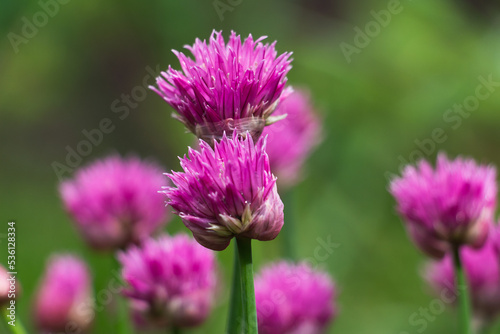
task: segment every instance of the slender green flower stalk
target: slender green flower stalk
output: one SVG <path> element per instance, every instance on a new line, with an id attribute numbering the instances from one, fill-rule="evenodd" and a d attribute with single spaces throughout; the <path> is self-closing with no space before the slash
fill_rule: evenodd
<path id="1" fill-rule="evenodd" d="M 472 334 L 471 330 L 470 313 L 470 300 L 469 293 L 462 263 L 459 251 L 460 246 L 454 246 L 453 249 L 453 261 L 454 265 L 456 282 L 458 302 L 458 313 L 459 329 L 461 334 Z"/>
<path id="2" fill-rule="evenodd" d="M 295 224 L 295 219 L 294 213 L 295 209 L 294 202 L 293 190 L 290 189 L 281 196 L 283 199 L 285 210 L 285 214 L 287 218 L 287 224 L 283 226 L 282 230 L 283 236 L 284 253 L 285 257 L 291 260 L 297 260 L 297 255 L 295 249 L 296 245 L 295 240 L 295 231 L 296 233 Z"/>
<path id="3" fill-rule="evenodd" d="M 133 326 L 130 320 L 130 314 L 129 310 L 128 301 L 124 297 L 120 295 L 116 295 L 117 301 L 117 316 L 116 320 L 117 322 L 118 334 L 133 334 Z M 114 258 L 114 269 L 120 271 L 121 271 L 121 264 L 115 256 Z M 120 279 L 120 285 L 124 287 L 124 283 L 122 279 Z"/>
<path id="4" fill-rule="evenodd" d="M 247 238 L 236 238 L 239 258 L 239 266 L 241 281 L 242 303 L 243 334 L 251 334 L 258 333 L 256 307 L 254 286 L 252 258 L 251 239 Z"/>
<path id="5" fill-rule="evenodd" d="M 500 228 L 492 223 L 492 229 L 485 245 L 481 249 L 476 249 L 466 246 L 460 246 L 460 264 L 465 274 L 472 315 L 471 324 L 473 333 L 483 333 L 497 321 L 500 314 L 500 254 L 499 250 L 500 240 Z M 448 291 L 452 286 L 456 295 L 463 292 L 457 290 L 456 267 L 453 254 L 451 252 L 442 259 L 438 261 L 431 261 L 425 266 L 424 277 L 435 292 L 437 296 L 441 295 L 442 291 Z M 458 309 L 460 305 L 457 301 L 454 306 Z"/>
<path id="6" fill-rule="evenodd" d="M 242 300 L 241 283 L 240 266 L 238 248 L 235 244 L 234 247 L 234 259 L 233 272 L 232 285 L 230 295 L 230 303 L 229 307 L 227 329 L 227 333 L 238 333 L 238 334 L 242 332 Z"/>

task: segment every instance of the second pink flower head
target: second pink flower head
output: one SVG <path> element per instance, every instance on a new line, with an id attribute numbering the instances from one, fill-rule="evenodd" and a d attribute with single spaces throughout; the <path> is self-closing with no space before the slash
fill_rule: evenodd
<path id="1" fill-rule="evenodd" d="M 406 223 L 409 234 L 418 247 L 428 254 L 434 257 L 441 257 L 449 250 L 452 245 L 469 245 L 475 247 L 481 247 L 486 240 L 496 205 L 497 190 L 496 179 L 496 171 L 494 167 L 478 165 L 472 160 L 459 158 L 453 161 L 449 161 L 444 154 L 439 154 L 435 170 L 425 161 L 420 161 L 417 167 L 407 166 L 403 172 L 402 177 L 396 178 L 391 182 L 390 191 L 397 200 L 397 208 Z"/>
<path id="2" fill-rule="evenodd" d="M 198 242 L 208 248 L 215 250 L 224 250 L 234 236 L 256 239 L 265 241 L 274 239 L 280 231 L 284 221 L 283 204 L 277 192 L 276 179 L 271 172 L 267 154 L 265 152 L 265 139 L 261 137 L 255 145 L 250 135 L 240 140 L 235 132 L 232 139 L 224 136 L 219 143 L 215 142 L 213 150 L 206 142 L 200 140 L 200 150 L 189 149 L 189 157 L 181 158 L 181 166 L 185 172 L 173 172 L 168 175 L 176 187 L 165 187 L 164 193 L 168 197 L 167 202 L 182 219 L 183 223 L 189 228 Z"/>
<path id="3" fill-rule="evenodd" d="M 103 250 L 110 250 L 124 247 L 131 243 L 136 243 L 147 237 L 165 223 L 167 213 L 162 196 L 158 191 L 166 182 L 159 167 L 151 163 L 144 162 L 135 157 L 123 158 L 116 156 L 112 156 L 98 161 L 78 171 L 73 180 L 64 181 L 60 186 L 60 192 L 66 209 L 75 221 L 78 228 L 86 240 L 92 247 Z"/>

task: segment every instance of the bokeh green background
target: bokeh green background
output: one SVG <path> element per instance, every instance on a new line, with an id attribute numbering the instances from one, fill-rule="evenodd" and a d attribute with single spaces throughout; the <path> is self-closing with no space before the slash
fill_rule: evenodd
<path id="1" fill-rule="evenodd" d="M 111 109 L 111 103 L 141 84 L 147 74 L 146 67 L 164 69 L 170 64 L 178 68 L 178 63 L 171 51 L 193 43 L 196 37 L 207 38 L 213 29 L 222 29 L 226 36 L 231 29 L 241 34 L 266 35 L 277 42 L 278 51 L 294 51 L 293 68 L 288 76 L 290 84 L 309 88 L 324 119 L 325 139 L 307 163 L 307 178 L 295 188 L 293 210 L 297 227 L 296 249 L 301 258 L 313 257 L 320 238 L 329 238 L 339 245 L 332 254 L 317 264 L 334 275 L 338 288 L 340 313 L 330 333 L 412 334 L 423 328 L 409 323 L 409 317 L 434 299 L 420 277 L 421 265 L 425 259 L 408 240 L 399 218 L 394 213 L 394 202 L 386 190 L 389 176 L 398 172 L 401 162 L 416 157 L 417 141 L 427 141 L 436 128 L 444 129 L 446 141 L 427 146 L 423 157 L 434 160 L 438 151 L 471 156 L 482 162 L 500 165 L 500 90 L 498 86 L 469 115 L 453 122 L 446 121 L 447 110 L 475 95 L 480 76 L 500 82 L 500 20 L 496 1 L 402 0 L 400 11 L 348 62 L 340 49 L 341 42 L 354 44 L 355 30 L 374 20 L 372 12 L 388 9 L 388 1 L 218 1 L 232 8 L 219 16 L 212 1 L 192 1 L 73 0 L 61 5 L 56 14 L 14 50 L 8 33 L 22 34 L 22 29 L 42 8 L 37 1 L 2 0 L 0 4 L 0 182 L 0 261 L 5 264 L 7 221 L 17 221 L 17 268 L 24 293 L 18 304 L 18 315 L 31 329 L 31 307 L 32 297 L 48 256 L 56 252 L 74 252 L 91 260 L 98 291 L 108 279 L 110 258 L 93 254 L 86 249 L 63 210 L 57 192 L 58 179 L 51 164 L 56 161 L 64 164 L 68 145 L 73 148 L 84 138 L 82 131 L 96 128 L 102 118 L 110 118 L 116 128 L 83 160 L 82 165 L 113 152 L 125 154 L 131 152 L 160 161 L 166 170 L 179 169 L 177 158 L 194 140 L 170 115 L 172 109 L 151 91 L 122 121 Z M 255 268 L 280 258 L 281 240 L 255 243 Z M 223 333 L 228 295 L 223 293 L 213 315 L 203 328 L 192 333 Z M 453 312 L 446 310 L 429 320 L 425 333 L 452 333 L 456 330 Z M 217 253 L 225 285 L 230 281 L 232 251 Z M 167 228 L 171 232 L 186 231 L 179 219 L 174 219 Z M 96 326 L 94 333 L 113 333 L 114 329 Z M 100 312 L 98 326 L 102 326 L 105 312 Z"/>

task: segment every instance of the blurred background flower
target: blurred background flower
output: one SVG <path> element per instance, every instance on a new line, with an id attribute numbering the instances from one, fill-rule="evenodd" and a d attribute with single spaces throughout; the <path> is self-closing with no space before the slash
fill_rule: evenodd
<path id="1" fill-rule="evenodd" d="M 36 326 L 42 332 L 57 332 L 55 333 L 77 332 L 86 333 L 89 329 L 94 318 L 94 305 L 92 293 L 91 276 L 86 264 L 80 259 L 71 255 L 59 255 L 51 257 L 47 265 L 44 275 L 38 288 L 34 305 L 34 313 Z"/>
<path id="2" fill-rule="evenodd" d="M 123 267 L 122 274 L 127 286 L 124 291 L 125 295 L 129 298 L 133 312 L 139 325 L 163 328 L 173 328 L 196 327 L 203 323 L 210 314 L 215 301 L 215 293 L 217 289 L 217 267 L 214 253 L 200 245 L 194 240 L 184 235 L 180 234 L 174 237 L 166 236 L 161 236 L 157 240 L 149 239 L 140 247 L 132 246 L 125 252 L 119 253 L 118 257 Z"/>
<path id="3" fill-rule="evenodd" d="M 461 252 L 472 302 L 472 308 L 475 319 L 476 325 L 481 327 L 492 323 L 498 316 L 500 312 L 500 254 L 497 247 L 500 237 L 498 226 L 495 226 L 486 243 L 481 249 L 474 249 L 470 247 L 465 247 Z M 452 259 L 448 253 L 442 260 L 429 262 L 425 269 L 424 277 L 438 296 L 447 298 L 446 303 L 451 306 L 456 303 L 456 298 L 457 294 Z"/>
<path id="4" fill-rule="evenodd" d="M 315 270 L 305 263 L 298 264 L 279 262 L 266 266 L 255 279 L 255 289 L 258 319 L 259 333 L 264 334 L 323 334 L 332 321 L 337 312 L 335 287 L 331 278 L 327 273 Z"/>
<path id="5" fill-rule="evenodd" d="M 410 237 L 422 251 L 433 257 L 440 258 L 455 247 L 467 245 L 477 248 L 482 247 L 487 239 L 491 224 L 494 217 L 497 200 L 496 168 L 492 166 L 480 165 L 470 158 L 464 158 L 448 159 L 444 153 L 439 153 L 435 168 L 425 160 L 419 160 L 416 166 L 410 165 L 405 167 L 401 177 L 395 177 L 390 184 L 390 191 L 397 203 L 397 210 L 404 221 Z"/>
<path id="6" fill-rule="evenodd" d="M 76 224 L 78 230 L 89 245 L 97 250 L 116 250 L 141 241 L 149 237 L 162 226 L 166 224 L 167 212 L 163 197 L 158 191 L 168 183 L 160 167 L 150 162 L 144 162 L 135 157 L 123 158 L 116 156 L 112 156 L 93 163 L 77 171 L 74 178 L 61 183 L 59 189 L 65 208 Z"/>
<path id="7" fill-rule="evenodd" d="M 303 165 L 315 146 L 319 144 L 322 134 L 320 119 L 313 109 L 311 98 L 307 92 L 303 90 L 298 89 L 282 99 L 273 115 L 275 117 L 286 115 L 286 118 L 264 128 L 263 136 L 268 135 L 266 150 L 268 154 L 273 174 L 277 176 L 277 180 L 281 190 L 288 189 L 299 181 L 304 178 L 303 171 Z"/>
<path id="8" fill-rule="evenodd" d="M 309 88 L 314 106 L 322 112 L 323 141 L 307 160 L 307 182 L 301 182 L 294 191 L 297 233 L 297 256 L 319 264 L 334 277 L 342 291 L 337 299 L 342 311 L 329 333 L 414 333 L 421 328 L 408 321 L 416 311 L 416 320 L 427 321 L 417 313 L 420 307 L 427 307 L 435 297 L 427 292 L 417 269 L 424 256 L 409 242 L 386 185 L 401 167 L 422 157 L 434 162 L 438 151 L 473 157 L 476 161 L 500 166 L 498 129 L 500 125 L 500 54 L 498 1 L 492 0 L 400 1 L 394 10 L 386 0 L 206 1 L 163 1 L 146 3 L 128 0 L 118 1 L 27 1 L 3 0 L 0 7 L 0 149 L 2 160 L 0 178 L 0 249 L 6 248 L 6 221 L 16 219 L 18 229 L 17 252 L 19 277 L 24 290 L 16 314 L 27 323 L 30 318 L 30 303 L 46 259 L 55 249 L 82 252 L 87 247 L 62 209 L 57 187 L 61 179 L 71 178 L 76 169 L 115 151 L 123 155 L 132 152 L 142 157 L 153 157 L 168 170 L 179 170 L 177 156 L 183 156 L 195 138 L 170 116 L 173 110 L 149 88 L 162 70 L 179 62 L 170 49 L 182 50 L 183 46 L 210 35 L 213 29 L 222 30 L 226 40 L 232 30 L 243 36 L 268 36 L 269 41 L 277 40 L 277 52 L 293 51 L 293 68 L 287 76 L 289 85 Z M 255 270 L 281 256 L 281 234 L 275 242 L 255 242 L 253 246 Z M 196 333 L 224 332 L 228 295 L 222 295 L 220 307 Z M 95 277 L 96 291 L 108 284 L 109 259 L 90 255 L 89 262 Z M 448 333 L 454 314 L 443 311 L 427 322 L 426 334 Z M 225 282 L 231 282 L 232 251 L 218 254 Z M 186 231 L 178 216 L 167 227 L 169 232 Z M 354 51 L 347 58 L 340 44 Z M 6 264 L 6 252 L 0 250 L 0 262 Z M 102 333 L 113 332 L 97 321 Z M 106 312 L 96 312 L 97 320 Z"/>

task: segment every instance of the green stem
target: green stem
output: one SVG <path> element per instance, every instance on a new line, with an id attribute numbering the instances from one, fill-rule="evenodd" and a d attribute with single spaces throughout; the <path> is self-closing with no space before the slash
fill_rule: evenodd
<path id="1" fill-rule="evenodd" d="M 459 314 L 458 312 L 459 322 L 459 327 L 460 333 L 465 334 L 471 334 L 470 311 L 470 299 L 469 295 L 466 281 L 464 271 L 460 257 L 459 246 L 453 246 L 453 259 L 455 271 L 455 279 L 457 290 Z"/>
<path id="2" fill-rule="evenodd" d="M 172 327 L 172 329 L 171 333 L 174 334 L 181 334 L 182 332 L 180 328 L 178 327 Z"/>
<path id="3" fill-rule="evenodd" d="M 243 328 L 243 333 L 248 334 L 256 334 L 258 333 L 254 286 L 253 275 L 252 255 L 251 244 L 251 239 L 247 238 L 236 238 L 239 258 L 239 264 L 241 279 L 242 300 Z"/>
<path id="4" fill-rule="evenodd" d="M 9 312 L 7 309 L 8 305 L 4 306 L 3 307 L 2 311 L 3 315 L 2 318 L 3 318 L 5 322 L 5 326 L 9 329 L 12 334 L 27 334 L 27 333 L 19 318 L 18 318 L 16 314 L 15 326 L 10 325 L 9 323 L 12 319 L 8 318 Z"/>
<path id="5" fill-rule="evenodd" d="M 238 249 L 236 245 L 234 245 L 234 257 L 233 276 L 231 292 L 230 298 L 229 313 L 227 327 L 227 334 L 238 334 L 242 333 L 242 302 L 241 283 L 241 279 L 239 261 Z"/>
<path id="6" fill-rule="evenodd" d="M 117 294 L 116 296 L 117 308 L 117 328 L 119 334 L 133 334 L 132 324 L 131 324 L 128 305 L 128 301 L 121 295 Z M 115 269 L 120 271 L 121 266 L 117 259 L 115 254 L 114 258 L 115 262 Z M 121 285 L 123 285 L 123 281 L 120 281 Z"/>
<path id="7" fill-rule="evenodd" d="M 295 229 L 294 210 L 293 191 L 291 189 L 283 193 L 282 197 L 284 204 L 284 211 L 286 220 L 286 224 L 283 225 L 281 232 L 283 236 L 284 248 L 284 256 L 292 260 L 296 260 L 295 245 L 296 247 L 295 236 Z"/>

